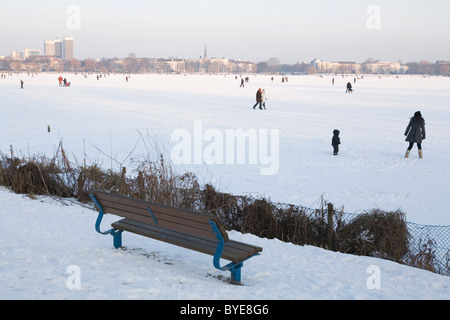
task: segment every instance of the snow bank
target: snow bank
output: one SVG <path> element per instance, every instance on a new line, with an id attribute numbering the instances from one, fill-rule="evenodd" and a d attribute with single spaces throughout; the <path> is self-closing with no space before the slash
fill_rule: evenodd
<path id="1" fill-rule="evenodd" d="M 216 270 L 212 264 L 212 257 L 128 233 L 123 234 L 125 250 L 113 249 L 111 237 L 98 235 L 94 229 L 97 212 L 78 203 L 42 197 L 36 200 L 0 189 L 0 224 L 2 228 L 0 240 L 0 299 L 141 299 L 164 300 L 260 300 L 335 299 L 448 299 L 450 295 L 450 278 L 387 261 L 332 252 L 313 247 L 301 247 L 275 240 L 261 239 L 251 235 L 232 232 L 230 238 L 264 247 L 262 254 L 246 262 L 243 269 L 243 286 L 228 285 L 229 273 Z M 118 218 L 113 216 L 105 216 L 104 227 Z M 79 283 L 72 280 L 79 274 Z"/>

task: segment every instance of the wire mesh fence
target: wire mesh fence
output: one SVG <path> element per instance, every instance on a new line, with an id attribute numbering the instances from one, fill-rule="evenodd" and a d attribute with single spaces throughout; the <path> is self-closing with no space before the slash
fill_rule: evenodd
<path id="1" fill-rule="evenodd" d="M 450 276 L 450 226 L 432 225 L 424 225 L 405 221 L 408 231 L 408 253 L 403 257 L 403 261 L 405 264 L 424 269 L 446 276 Z M 345 223 L 349 223 L 360 215 L 359 213 L 349 213 L 341 212 L 341 218 Z"/>
<path id="2" fill-rule="evenodd" d="M 421 251 L 423 255 L 427 255 L 427 257 L 434 257 L 433 267 L 435 272 L 443 275 L 450 276 L 450 226 L 442 226 L 424 225 L 408 222 L 408 228 L 411 234 L 410 249 L 413 253 L 418 253 Z"/>

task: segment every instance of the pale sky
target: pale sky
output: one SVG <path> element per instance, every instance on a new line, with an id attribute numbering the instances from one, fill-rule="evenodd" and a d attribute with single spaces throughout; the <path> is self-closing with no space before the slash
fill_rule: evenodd
<path id="1" fill-rule="evenodd" d="M 223 57 L 260 62 L 276 57 L 283 63 L 291 64 L 301 61 L 309 62 L 315 58 L 331 61 L 350 61 L 363 62 L 369 57 L 382 60 L 400 60 L 404 62 L 450 60 L 450 0 L 324 0 L 305 1 L 293 0 L 222 0 L 158 0 L 154 1 L 136 0 L 119 1 L 105 0 L 52 0 L 48 1 L 14 0 L 0 0 L 0 55 L 10 55 L 12 50 L 39 49 L 43 52 L 44 40 L 62 39 L 65 35 L 74 37 L 75 59 L 125 57 L 132 52 L 138 57 L 166 58 L 170 57 L 197 58 L 202 55 L 206 44 L 209 57 Z"/>

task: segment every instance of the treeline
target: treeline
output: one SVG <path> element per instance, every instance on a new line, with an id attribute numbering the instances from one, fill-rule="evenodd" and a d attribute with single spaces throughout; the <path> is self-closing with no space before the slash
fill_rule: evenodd
<path id="1" fill-rule="evenodd" d="M 423 61 L 421 62 L 417 62 L 407 63 L 408 69 L 407 74 L 414 74 L 433 75 L 437 75 L 450 76 L 450 62 L 437 62 L 433 64 L 427 61 Z"/>
<path id="2" fill-rule="evenodd" d="M 308 63 L 303 62 L 290 65 L 290 64 L 281 64 L 277 58 L 273 58 L 267 61 L 257 63 L 257 73 L 302 74 L 316 74 L 318 71 L 312 62 Z M 404 63 L 407 68 L 406 74 L 431 75 L 435 75 L 450 76 L 450 61 L 439 61 L 435 63 L 432 63 L 428 61 L 422 61 L 418 62 Z M 361 63 L 362 74 L 371 73 L 371 71 L 367 68 L 365 63 Z M 395 74 L 395 72 L 390 72 L 391 74 Z"/>
<path id="3" fill-rule="evenodd" d="M 125 58 L 103 58 L 99 60 L 88 58 L 83 60 L 73 59 L 64 61 L 59 58 L 44 56 L 33 56 L 23 60 L 8 58 L 0 60 L 0 72 L 20 72 L 24 71 L 33 72 L 88 72 L 111 73 L 192 73 L 200 72 L 207 73 L 235 73 L 239 74 L 246 73 L 287 74 L 314 74 L 318 73 L 313 61 L 308 63 L 302 62 L 291 64 L 283 64 L 276 58 L 272 58 L 266 61 L 255 63 L 248 61 L 236 61 L 228 59 L 185 59 L 171 58 L 167 59 L 145 58 L 137 58 L 133 53 Z M 427 61 L 421 61 L 402 64 L 407 68 L 406 74 L 435 75 L 450 76 L 450 61 L 438 61 L 434 63 Z M 364 61 L 360 69 L 361 74 L 372 73 Z M 390 71 L 391 75 L 396 73 Z"/>

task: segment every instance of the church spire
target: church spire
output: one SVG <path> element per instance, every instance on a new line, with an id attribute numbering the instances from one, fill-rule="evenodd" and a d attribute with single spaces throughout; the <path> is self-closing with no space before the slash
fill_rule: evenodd
<path id="1" fill-rule="evenodd" d="M 207 48 L 205 43 L 205 47 L 203 60 L 207 60 L 208 59 L 207 52 Z"/>

